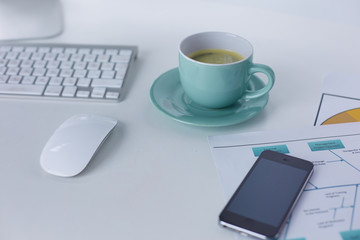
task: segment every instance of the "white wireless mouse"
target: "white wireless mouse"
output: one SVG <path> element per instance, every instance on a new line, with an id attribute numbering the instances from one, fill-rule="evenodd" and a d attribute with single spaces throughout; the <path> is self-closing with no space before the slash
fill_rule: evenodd
<path id="1" fill-rule="evenodd" d="M 83 114 L 72 116 L 57 128 L 46 144 L 40 156 L 40 166 L 47 172 L 54 175 L 64 177 L 71 177 L 77 175 L 85 168 L 104 141 L 117 124 L 116 120 L 108 117 Z"/>

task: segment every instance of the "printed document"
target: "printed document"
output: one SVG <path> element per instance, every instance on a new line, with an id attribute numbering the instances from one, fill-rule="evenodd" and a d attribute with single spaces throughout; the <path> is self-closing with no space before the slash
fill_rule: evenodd
<path id="1" fill-rule="evenodd" d="M 360 239 L 360 123 L 347 123 L 305 128 L 291 131 L 259 132 L 209 137 L 209 143 L 215 163 L 224 190 L 226 201 L 230 198 L 257 158 L 263 150 L 273 150 L 314 162 L 315 167 L 314 173 L 282 232 L 280 239 L 305 240 L 317 240 L 321 239 L 334 240 Z"/>

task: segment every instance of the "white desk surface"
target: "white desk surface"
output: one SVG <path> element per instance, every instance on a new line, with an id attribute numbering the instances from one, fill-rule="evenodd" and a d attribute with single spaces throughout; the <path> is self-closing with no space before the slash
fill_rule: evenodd
<path id="1" fill-rule="evenodd" d="M 233 233 L 218 226 L 218 215 L 225 203 L 223 194 L 207 141 L 207 136 L 238 132 L 272 130 L 313 125 L 320 94 L 322 75 L 330 71 L 360 73 L 360 18 L 358 12 L 360 5 L 356 0 L 336 1 L 272 1 L 272 5 L 266 1 L 208 0 L 186 0 L 178 1 L 152 0 L 123 1 L 107 0 L 63 0 L 65 23 L 65 33 L 54 39 L 45 40 L 49 42 L 138 45 L 139 53 L 125 99 L 117 104 L 6 99 L 0 99 L 0 165 L 0 239 L 12 240 L 29 239 L 73 240 L 118 239 L 233 239 Z M 213 128 L 193 127 L 176 122 L 163 115 L 152 106 L 149 96 L 149 90 L 154 80 L 162 73 L 177 66 L 177 50 L 179 42 L 186 36 L 198 32 L 215 30 L 236 33 L 250 40 L 254 47 L 254 62 L 267 64 L 273 68 L 276 74 L 276 82 L 265 110 L 254 118 L 244 123 L 229 127 Z M 51 176 L 42 171 L 39 164 L 39 156 L 44 145 L 53 132 L 64 120 L 77 113 L 87 113 L 107 115 L 117 118 L 119 125 L 87 168 L 81 175 L 73 178 L 62 178 Z"/>

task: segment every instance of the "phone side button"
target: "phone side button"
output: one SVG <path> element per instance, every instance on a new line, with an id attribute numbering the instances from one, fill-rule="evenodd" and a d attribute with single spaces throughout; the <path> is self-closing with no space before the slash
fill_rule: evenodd
<path id="1" fill-rule="evenodd" d="M 244 232 L 240 232 L 240 234 L 246 237 L 250 237 L 249 236 L 248 234 Z"/>

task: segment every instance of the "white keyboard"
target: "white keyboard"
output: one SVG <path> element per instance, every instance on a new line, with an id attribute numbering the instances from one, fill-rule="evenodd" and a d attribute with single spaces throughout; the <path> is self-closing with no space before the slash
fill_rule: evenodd
<path id="1" fill-rule="evenodd" d="M 9 96 L 22 97 L 24 96 L 59 99 L 73 99 L 96 100 L 108 102 L 113 101 L 120 101 L 124 83 L 127 79 L 129 70 L 135 59 L 137 54 L 137 47 L 133 46 L 108 46 L 86 45 L 44 44 L 8 44 L 4 45 L 0 45 L 0 96 Z"/>

